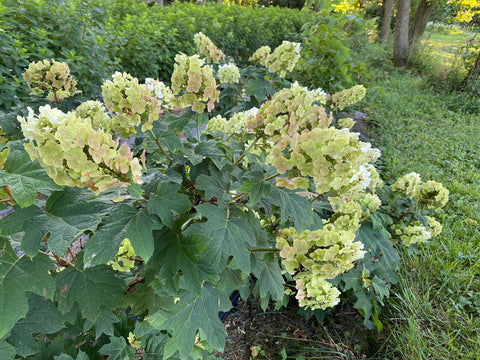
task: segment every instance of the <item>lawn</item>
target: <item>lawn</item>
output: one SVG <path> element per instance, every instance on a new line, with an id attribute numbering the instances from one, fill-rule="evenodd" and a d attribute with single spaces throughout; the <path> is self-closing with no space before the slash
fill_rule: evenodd
<path id="1" fill-rule="evenodd" d="M 374 130 L 372 143 L 382 150 L 383 174 L 386 180 L 393 181 L 404 173 L 416 172 L 425 180 L 435 180 L 443 183 L 450 191 L 450 201 L 441 215 L 444 231 L 438 238 L 403 254 L 404 265 L 401 280 L 392 296 L 387 302 L 383 312 L 387 325 L 388 338 L 378 353 L 378 358 L 399 359 L 478 359 L 480 355 L 480 300 L 478 275 L 480 268 L 479 246 L 480 236 L 478 224 L 480 215 L 480 133 L 478 129 L 480 114 L 455 111 L 456 105 L 468 94 L 449 93 L 438 88 L 438 83 L 431 81 L 436 74 L 419 73 L 413 69 L 387 70 L 378 68 L 363 110 L 369 114 Z M 448 61 L 447 51 L 451 53 L 470 37 L 466 34 L 458 33 L 447 35 L 432 35 L 428 41 L 428 53 L 435 56 L 443 62 Z"/>

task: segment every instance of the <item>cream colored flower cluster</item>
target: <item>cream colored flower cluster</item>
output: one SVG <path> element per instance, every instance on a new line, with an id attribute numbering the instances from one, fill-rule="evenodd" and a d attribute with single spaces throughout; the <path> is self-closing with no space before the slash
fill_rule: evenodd
<path id="1" fill-rule="evenodd" d="M 392 190 L 401 192 L 408 197 L 410 197 L 417 201 L 421 205 L 426 205 L 428 208 L 438 210 L 442 209 L 448 201 L 449 195 L 449 191 L 440 183 L 430 180 L 426 182 L 422 181 L 419 174 L 413 172 L 400 177 L 392 186 Z"/>
<path id="2" fill-rule="evenodd" d="M 238 68 L 235 64 L 231 63 L 227 63 L 229 64 L 220 65 L 217 72 L 218 78 L 220 83 L 238 83 L 240 78 L 240 73 Z"/>
<path id="3" fill-rule="evenodd" d="M 177 107 L 182 108 L 191 106 L 193 111 L 200 113 L 204 112 L 206 102 L 207 111 L 211 111 L 214 107 L 214 102 L 219 100 L 219 91 L 218 91 L 212 68 L 204 63 L 204 62 L 198 55 L 188 56 L 184 54 L 178 54 L 175 58 L 174 70 L 171 77 L 173 94 L 177 96 L 174 102 Z"/>
<path id="4" fill-rule="evenodd" d="M 329 193 L 334 196 L 345 196 L 355 199 L 368 188 L 371 188 L 372 177 L 377 177 L 375 168 L 367 163 L 373 162 L 381 155 L 377 149 L 372 149 L 370 143 L 358 141 L 358 133 L 352 133 L 347 129 L 317 128 L 291 136 L 286 136 L 274 146 L 267 157 L 267 161 L 274 165 L 281 174 L 289 172 L 288 181 L 282 181 L 276 184 L 292 189 L 305 187 L 304 177 L 313 177 L 316 187 L 316 192 L 320 194 Z"/>
<path id="5" fill-rule="evenodd" d="M 18 117 L 24 136 L 29 142 L 24 145 L 25 149 L 32 159 L 37 159 L 50 177 L 59 185 L 78 186 L 85 186 L 96 193 L 118 186 L 127 185 L 132 182 L 141 183 L 142 179 L 141 165 L 126 143 L 120 144 L 119 138 L 115 141 L 110 133 L 101 127 L 105 118 L 102 119 L 103 109 L 93 102 L 79 108 L 78 114 L 75 110 L 64 114 L 61 110 L 48 106 L 40 107 L 38 116 L 31 108 L 26 118 Z M 88 112 L 87 105 L 95 106 L 99 111 L 88 116 Z"/>
<path id="6" fill-rule="evenodd" d="M 431 180 L 423 182 L 419 174 L 412 172 L 401 177 L 391 186 L 392 190 L 400 192 L 404 195 L 411 198 L 416 201 L 416 205 L 426 207 L 438 211 L 442 209 L 448 201 L 449 191 L 440 183 Z M 403 219 L 398 223 L 392 225 L 393 236 L 399 238 L 406 247 L 416 243 L 426 242 L 433 237 L 439 235 L 442 231 L 442 226 L 434 217 L 426 216 L 426 226 L 417 219 L 409 223 Z"/>
<path id="7" fill-rule="evenodd" d="M 281 230 L 276 240 L 276 245 L 279 250 L 282 261 L 287 271 L 295 277 L 297 292 L 296 298 L 301 302 L 301 306 L 324 309 L 338 303 L 339 291 L 326 281 L 353 268 L 353 263 L 364 256 L 363 246 L 362 242 L 355 242 L 355 231 L 339 228 L 333 223 L 325 223 L 323 229 L 312 231 L 305 231 L 298 234 L 294 228 L 290 228 Z"/>
<path id="8" fill-rule="evenodd" d="M 262 132 L 269 137 L 269 140 L 276 142 L 286 135 L 291 135 L 301 132 L 306 129 L 323 128 L 327 128 L 330 124 L 332 120 L 332 116 L 327 115 L 324 107 L 314 104 L 317 102 L 323 104 L 326 102 L 326 96 L 321 89 L 311 91 L 295 82 L 288 88 L 282 89 L 273 96 L 271 100 L 265 102 L 260 108 L 256 117 L 251 119 L 247 124 L 248 129 L 250 129 Z"/>
<path id="9" fill-rule="evenodd" d="M 366 88 L 362 85 L 357 85 L 351 88 L 341 91 L 330 96 L 331 108 L 335 110 L 342 111 L 346 107 L 357 103 L 364 98 L 366 94 Z"/>
<path id="10" fill-rule="evenodd" d="M 66 98 L 74 95 L 77 91 L 76 86 L 76 82 L 70 74 L 70 70 L 67 64 L 62 62 L 58 62 L 54 60 L 50 61 L 46 59 L 35 63 L 33 61 L 22 75 L 27 84 L 32 90 L 33 94 L 39 95 L 43 95 L 45 91 L 48 91 L 47 100 L 55 103 L 59 103 Z"/>
<path id="11" fill-rule="evenodd" d="M 256 50 L 248 60 L 268 68 L 269 72 L 273 73 L 277 73 L 283 78 L 285 77 L 287 71 L 292 71 L 300 58 L 300 52 L 301 48 L 300 43 L 296 43 L 287 41 L 283 41 L 281 45 L 274 49 L 274 50 L 271 54 L 271 48 L 267 46 L 264 46 Z"/>
<path id="12" fill-rule="evenodd" d="M 198 54 L 205 57 L 206 62 L 209 63 L 219 64 L 221 60 L 225 60 L 225 54 L 221 50 L 217 48 L 211 40 L 205 35 L 201 32 L 194 35 L 194 42 L 196 46 Z"/>
<path id="13" fill-rule="evenodd" d="M 121 136 L 126 137 L 136 133 L 135 127 L 142 124 L 142 132 L 152 128 L 152 123 L 159 118 L 161 110 L 170 108 L 173 97 L 171 90 L 162 83 L 152 79 L 147 79 L 146 84 L 140 84 L 138 79 L 126 73 L 116 72 L 112 77 L 112 79 L 105 82 L 102 86 L 102 93 L 105 105 L 112 115 L 112 130 Z"/>

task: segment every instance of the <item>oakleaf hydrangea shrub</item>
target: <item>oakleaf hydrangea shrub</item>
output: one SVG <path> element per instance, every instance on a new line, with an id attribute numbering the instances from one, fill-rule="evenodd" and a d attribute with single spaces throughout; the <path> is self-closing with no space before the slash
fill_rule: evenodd
<path id="1" fill-rule="evenodd" d="M 229 296 L 236 288 L 247 299 L 254 280 L 253 294 L 261 299 L 262 308 L 284 306 L 291 294 L 300 306 L 320 316 L 342 301 L 351 302 L 365 318 L 366 325 L 381 328 L 378 306 L 396 281 L 400 263 L 397 248 L 423 242 L 441 233 L 441 224 L 433 217 L 448 201 L 448 189 L 431 180 L 425 182 L 415 173 L 406 175 L 389 187 L 383 183 L 374 165 L 381 153 L 350 130 L 353 120 L 337 122 L 338 112 L 365 96 L 365 88 L 358 86 L 333 95 L 283 79 L 298 62 L 299 45 L 285 42 L 269 54 L 263 68 L 238 68 L 232 59 L 226 59 L 209 39 L 198 33 L 198 55 L 177 54 L 170 86 L 159 80 L 148 78 L 143 82 L 127 73 L 117 72 L 102 85 L 103 102 L 89 100 L 69 109 L 56 107 L 60 97 L 47 97 L 54 102 L 18 118 L 24 138 L 7 144 L 8 148 L 1 152 L 3 168 L 0 172 L 3 203 L 14 206 L 2 221 L 0 262 L 2 303 L 1 342 L 11 358 L 27 358 L 52 342 L 61 344 L 52 350 L 54 355 L 81 359 L 124 358 L 203 359 L 224 348 L 225 332 L 217 313 L 231 309 Z M 38 72 L 32 84 L 49 83 Z M 46 316 L 55 320 L 50 327 L 38 321 Z M 226 99 L 225 93 L 232 92 L 241 95 Z M 68 73 L 67 65 L 58 66 Z M 29 348 L 20 344 L 28 340 Z"/>

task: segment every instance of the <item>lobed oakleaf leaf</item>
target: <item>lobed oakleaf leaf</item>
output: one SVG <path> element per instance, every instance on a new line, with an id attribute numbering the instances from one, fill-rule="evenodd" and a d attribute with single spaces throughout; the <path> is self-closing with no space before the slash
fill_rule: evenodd
<path id="1" fill-rule="evenodd" d="M 27 292 L 31 292 L 52 299 L 55 287 L 55 282 L 48 272 L 54 268 L 52 262 L 47 255 L 41 254 L 36 255 L 33 259 L 29 259 L 25 256 L 18 258 L 7 239 L 0 238 L 0 319 L 0 339 L 10 331 L 18 320 L 26 315 L 28 310 L 28 297 Z"/>
<path id="2" fill-rule="evenodd" d="M 3 340 L 0 340 L 0 358 L 6 360 L 14 360 L 16 354 L 15 347 Z"/>
<path id="3" fill-rule="evenodd" d="M 36 198 L 38 191 L 45 190 L 58 190 L 62 188 L 53 182 L 37 161 L 31 161 L 28 154 L 24 151 L 16 150 L 12 150 L 9 154 L 7 161 L 5 165 L 5 170 L 0 170 L 0 185 L 8 187 L 13 198 L 22 207 L 27 207 L 33 204 Z"/>
<path id="4" fill-rule="evenodd" d="M 152 315 L 149 319 L 152 326 L 160 330 L 168 330 L 171 335 L 170 339 L 166 344 L 164 350 L 164 359 L 173 356 L 178 350 L 180 359 L 186 359 L 193 348 L 197 331 L 201 330 L 209 344 L 219 351 L 223 351 L 225 340 L 225 332 L 224 327 L 218 317 L 218 312 L 223 311 L 228 311 L 231 307 L 231 303 L 227 296 L 215 288 L 207 284 L 202 287 L 200 295 L 184 301 L 180 300 L 177 304 L 178 311 L 175 313 L 168 313 L 162 310 Z"/>
<path id="5" fill-rule="evenodd" d="M 110 336 L 110 343 L 106 344 L 107 345 L 102 346 L 99 352 L 103 355 L 107 355 L 109 360 L 130 360 L 135 358 L 135 352 L 134 348 L 129 345 L 123 337 L 116 337 Z"/>
<path id="6" fill-rule="evenodd" d="M 260 261 L 256 258 L 252 259 L 256 265 L 252 271 L 257 279 L 255 286 L 255 291 L 257 291 L 261 299 L 267 298 L 271 297 L 274 302 L 283 299 L 284 291 L 284 280 L 281 274 L 282 270 L 277 260 L 273 254 L 271 253 L 265 255 L 263 261 Z"/>
<path id="7" fill-rule="evenodd" d="M 171 182 L 158 183 L 157 189 L 154 195 L 150 196 L 148 203 L 148 213 L 158 215 L 164 224 L 170 228 L 173 228 L 174 224 L 174 214 L 181 214 L 187 211 L 191 208 L 191 203 L 187 195 L 178 193 L 180 186 L 180 184 L 171 183 Z"/>
<path id="8" fill-rule="evenodd" d="M 226 210 L 210 204 L 202 204 L 197 207 L 197 211 L 203 216 L 207 218 L 207 222 L 192 225 L 188 230 L 189 234 L 196 233 L 204 234 L 212 238 L 205 250 L 206 255 L 221 268 L 227 263 L 229 257 L 233 256 L 238 267 L 245 273 L 249 274 L 251 266 L 250 261 L 250 253 L 249 248 L 255 244 L 255 235 L 246 221 L 237 217 L 228 217 Z"/>
<path id="9" fill-rule="evenodd" d="M 94 323 L 104 308 L 112 310 L 123 305 L 125 297 L 125 286 L 124 282 L 115 276 L 113 271 L 110 267 L 103 265 L 92 268 L 82 269 L 82 253 L 80 253 L 77 258 L 76 264 L 65 269 L 58 274 L 56 278 L 56 298 L 59 310 L 64 314 L 71 310 L 76 302 L 79 306 L 84 317 Z"/>
<path id="10" fill-rule="evenodd" d="M 117 253 L 121 242 L 126 238 L 130 239 L 131 243 L 136 255 L 142 257 L 146 262 L 153 255 L 154 245 L 152 231 L 159 229 L 163 226 L 157 217 L 148 213 L 147 209 L 139 210 L 131 206 L 124 204 L 120 204 L 104 219 L 103 223 L 92 238 L 90 238 L 85 247 L 85 267 L 91 267 L 100 264 L 104 264 L 113 259 Z"/>
<path id="11" fill-rule="evenodd" d="M 155 257 L 161 264 L 158 276 L 161 282 L 169 283 L 180 276 L 184 285 L 193 292 L 199 292 L 202 284 L 205 281 L 215 283 L 218 277 L 217 269 L 214 267 L 210 257 L 206 257 L 202 254 L 209 240 L 208 236 L 199 233 L 187 234 L 179 234 L 173 231 L 166 230 L 161 232 L 157 237 L 162 240 L 158 244 L 160 251 Z"/>
<path id="12" fill-rule="evenodd" d="M 52 334 L 61 330 L 64 326 L 64 321 L 61 314 L 53 301 L 33 293 L 31 293 L 28 301 L 29 309 L 26 316 L 18 321 L 10 332 L 10 336 L 7 338 L 8 342 L 15 346 L 18 356 L 27 357 L 36 354 L 41 347 L 38 340 L 32 334 L 40 333 L 45 334 Z"/>
<path id="13" fill-rule="evenodd" d="M 196 186 L 197 189 L 205 191 L 205 199 L 216 198 L 218 204 L 226 204 L 226 202 L 232 198 L 229 192 L 231 182 L 226 175 L 221 173 L 214 165 L 210 165 L 210 175 L 201 174 L 197 177 Z"/>
<path id="14" fill-rule="evenodd" d="M 111 204 L 91 196 L 90 192 L 77 188 L 67 188 L 55 192 L 47 199 L 44 211 L 35 205 L 25 208 L 15 207 L 15 213 L 5 219 L 5 234 L 12 235 L 19 231 L 23 232 L 21 248 L 29 256 L 34 256 L 39 249 L 44 236 L 48 234 L 48 248 L 59 256 L 63 255 L 71 243 L 81 234 L 88 230 L 93 232 L 101 221 L 101 217 L 111 209 Z"/>
<path id="15" fill-rule="evenodd" d="M 285 223 L 289 218 L 293 220 L 295 229 L 299 232 L 306 230 L 309 230 L 314 221 L 312 206 L 308 200 L 308 199 L 297 194 L 293 191 L 277 187 L 273 187 L 270 196 L 275 204 L 279 206 L 280 210 L 282 223 Z"/>
<path id="16" fill-rule="evenodd" d="M 260 201 L 263 196 L 267 196 L 270 194 L 271 186 L 270 182 L 267 181 L 268 177 L 272 176 L 275 172 L 276 169 L 274 167 L 270 167 L 266 170 L 259 167 L 258 165 L 254 164 L 252 170 L 243 174 L 242 178 L 243 182 L 241 186 L 236 192 L 243 193 L 249 193 L 250 204 L 255 204 Z"/>

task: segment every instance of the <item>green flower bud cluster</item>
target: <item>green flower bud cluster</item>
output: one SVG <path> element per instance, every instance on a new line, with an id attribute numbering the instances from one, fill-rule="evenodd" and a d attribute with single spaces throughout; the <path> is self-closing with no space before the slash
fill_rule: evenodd
<path id="1" fill-rule="evenodd" d="M 311 91 L 295 82 L 289 89 L 283 89 L 278 92 L 268 101 L 261 106 L 256 117 L 251 119 L 247 124 L 247 128 L 262 132 L 266 135 L 274 142 L 279 140 L 284 136 L 299 133 L 306 129 L 321 128 L 327 128 L 330 124 L 332 120 L 332 116 L 327 115 L 324 107 L 314 104 L 315 102 L 324 103 L 326 100 L 326 94 L 320 89 Z"/>
<path id="2" fill-rule="evenodd" d="M 112 76 L 112 81 L 106 81 L 102 86 L 102 93 L 105 105 L 113 116 L 111 129 L 122 137 L 126 137 L 136 133 L 135 127 L 142 123 L 142 132 L 152 128 L 152 122 L 159 118 L 160 110 L 157 98 L 155 97 L 154 92 L 150 90 L 148 85 L 143 84 L 139 84 L 138 79 L 126 73 L 115 72 Z"/>
<path id="3" fill-rule="evenodd" d="M 77 93 L 76 82 L 70 74 L 70 70 L 67 64 L 62 62 L 58 62 L 54 60 L 50 61 L 46 59 L 35 63 L 33 61 L 22 75 L 27 84 L 32 90 L 33 94 L 38 95 L 43 95 L 45 91 L 48 91 L 47 100 L 55 103 L 59 103 L 66 98 L 74 95 Z"/>
<path id="4" fill-rule="evenodd" d="M 366 88 L 362 85 L 357 85 L 353 87 L 334 94 L 330 96 L 331 104 L 331 108 L 335 110 L 342 111 L 346 107 L 353 104 L 357 103 L 364 98 L 366 94 Z"/>
<path id="5" fill-rule="evenodd" d="M 409 224 L 405 224 L 401 223 L 392 225 L 391 227 L 393 231 L 393 236 L 400 238 L 405 246 L 409 246 L 416 243 L 422 243 L 427 241 L 431 239 L 432 237 L 437 236 L 441 233 L 443 229 L 441 224 L 434 218 L 426 215 L 427 220 L 427 224 L 426 228 L 418 219 L 414 221 Z"/>
<path id="6" fill-rule="evenodd" d="M 392 226 L 392 230 L 394 230 L 394 235 L 400 238 L 403 244 L 408 247 L 413 244 L 425 242 L 431 239 L 432 235 L 430 231 L 425 227 L 421 225 L 419 221 L 416 221 L 409 225 L 403 226 L 398 224 Z"/>
<path id="7" fill-rule="evenodd" d="M 445 188 L 442 184 L 435 181 L 430 180 L 421 185 L 420 192 L 420 196 L 422 203 L 426 204 L 428 208 L 433 209 L 440 210 L 445 206 L 448 201 L 449 195 L 449 190 Z"/>
<path id="8" fill-rule="evenodd" d="M 214 107 L 214 102 L 219 100 L 219 92 L 213 74 L 212 68 L 208 65 L 204 65 L 204 61 L 200 59 L 198 55 L 188 56 L 184 54 L 178 54 L 175 58 L 174 70 L 171 79 L 173 92 L 176 96 L 180 94 L 175 100 L 175 105 L 180 108 L 191 106 L 193 111 L 199 113 L 203 113 L 206 105 L 202 102 L 207 102 L 207 110 L 210 112 Z"/>
<path id="9" fill-rule="evenodd" d="M 353 263 L 364 256 L 363 246 L 362 242 L 355 242 L 355 231 L 339 229 L 332 223 L 325 223 L 323 229 L 312 231 L 305 231 L 299 234 L 294 228 L 283 229 L 276 239 L 276 245 L 287 272 L 293 275 L 297 273 L 294 278 L 297 282 L 297 299 L 304 301 L 299 305 L 315 308 L 315 306 L 325 308 L 334 305 L 339 294 L 338 290 L 333 288 L 326 280 L 335 278 L 336 276 L 353 268 Z"/>
<path id="10" fill-rule="evenodd" d="M 296 282 L 296 287 L 297 291 L 296 298 L 298 301 L 300 307 L 315 309 L 320 309 L 324 310 L 330 307 L 336 306 L 339 302 L 340 291 L 335 287 L 325 280 L 310 273 L 303 273 L 303 272 L 296 275 L 294 278 Z"/>
<path id="11" fill-rule="evenodd" d="M 349 231 L 355 233 L 360 226 L 360 220 L 362 216 L 362 210 L 361 205 L 357 202 L 351 199 L 343 197 L 329 197 L 328 200 L 335 214 L 328 222 L 334 224 L 335 228 L 340 231 L 340 230 Z"/>
<path id="12" fill-rule="evenodd" d="M 299 270 L 310 272 L 325 279 L 333 279 L 338 275 L 347 271 L 353 268 L 353 262 L 364 257 L 363 244 L 360 242 L 355 242 L 355 232 L 349 230 L 339 229 L 332 223 L 325 222 L 323 229 L 312 231 L 305 231 L 298 234 L 294 228 L 282 229 L 276 239 L 276 246 L 280 251 L 280 255 L 287 272 L 293 275 Z"/>
<path id="13" fill-rule="evenodd" d="M 265 67 L 268 67 L 269 63 L 269 58 L 271 54 L 271 48 L 268 46 L 262 46 L 255 51 L 249 59 L 249 61 L 253 62 Z"/>
<path id="14" fill-rule="evenodd" d="M 256 50 L 248 60 L 257 63 L 268 68 L 269 72 L 274 73 L 278 73 L 283 79 L 286 75 L 286 71 L 292 71 L 300 58 L 300 52 L 301 48 L 300 43 L 296 43 L 287 41 L 283 41 L 281 45 L 274 49 L 273 53 L 271 53 L 271 48 L 267 46 L 264 46 Z"/>
<path id="15" fill-rule="evenodd" d="M 225 60 L 225 54 L 221 50 L 217 48 L 209 38 L 201 32 L 194 35 L 194 40 L 197 50 L 198 54 L 204 56 L 207 63 L 219 64 L 221 60 Z"/>
<path id="16" fill-rule="evenodd" d="M 407 197 L 411 197 L 421 204 L 426 206 L 431 209 L 441 210 L 448 201 L 449 195 L 449 191 L 440 183 L 430 180 L 425 183 L 423 183 L 420 177 L 417 173 L 412 172 L 401 177 L 391 186 L 392 190 L 399 191 L 406 195 Z"/>
<path id="17" fill-rule="evenodd" d="M 227 119 L 219 115 L 209 120 L 206 129 L 211 131 L 213 133 L 218 130 L 228 135 L 234 135 L 232 134 L 243 135 L 249 133 L 253 133 L 253 131 L 247 129 L 247 123 L 255 119 L 258 109 L 256 108 L 252 108 L 244 112 L 237 113 L 227 120 Z"/>
<path id="18" fill-rule="evenodd" d="M 337 127 L 341 129 L 344 128 L 350 129 L 355 125 L 355 121 L 351 118 L 340 118 L 337 123 Z"/>
<path id="19" fill-rule="evenodd" d="M 421 182 L 421 178 L 419 174 L 412 172 L 401 177 L 397 179 L 395 183 L 391 186 L 392 190 L 401 192 L 408 197 L 414 198 L 418 198 L 420 192 Z"/>
<path id="20" fill-rule="evenodd" d="M 158 107 L 162 110 L 171 110 L 174 99 L 173 91 L 166 85 L 162 82 L 151 78 L 145 78 L 145 84 L 150 91 L 153 97 L 157 102 Z"/>
<path id="21" fill-rule="evenodd" d="M 24 136 L 29 142 L 24 145 L 25 149 L 32 159 L 38 158 L 38 160 L 49 176 L 59 185 L 77 186 L 85 186 L 96 193 L 118 186 L 126 185 L 132 182 L 141 183 L 141 166 L 138 159 L 134 157 L 126 142 L 120 145 L 119 140 L 115 141 L 110 133 L 104 131 L 98 124 L 94 125 L 91 117 L 82 117 L 73 111 L 66 113 L 47 105 L 39 108 L 38 116 L 29 107 L 29 113 L 26 118 L 18 117 Z M 86 111 L 84 106 L 78 113 Z"/>
<path id="22" fill-rule="evenodd" d="M 111 266 L 113 270 L 123 272 L 128 272 L 134 267 L 135 257 L 135 252 L 133 248 L 129 239 L 125 238 L 121 243 L 117 254 L 113 260 L 106 263 Z"/>
<path id="23" fill-rule="evenodd" d="M 240 73 L 238 68 L 235 64 L 231 63 L 227 63 L 229 64 L 220 65 L 217 72 L 218 78 L 220 83 L 238 83 L 240 78 Z"/>
<path id="24" fill-rule="evenodd" d="M 92 128 L 96 130 L 101 129 L 108 131 L 112 128 L 112 118 L 108 115 L 107 110 L 103 104 L 98 101 L 88 100 L 78 106 L 75 110 L 76 115 L 82 118 L 87 118 L 91 120 Z"/>
<path id="25" fill-rule="evenodd" d="M 378 210 L 381 205 L 381 201 L 377 195 L 375 194 L 369 193 L 365 193 L 361 195 L 361 196 L 358 200 L 365 210 L 364 211 L 369 215 L 374 212 Z"/>
<path id="26" fill-rule="evenodd" d="M 358 141 L 358 133 L 351 133 L 348 129 L 324 128 L 316 128 L 310 131 L 305 130 L 300 134 L 295 134 L 291 137 L 286 136 L 274 146 L 267 157 L 267 161 L 275 166 L 280 174 L 290 171 L 288 178 L 292 184 L 276 183 L 291 189 L 304 188 L 305 182 L 302 178 L 308 176 L 314 179 L 316 186 L 316 191 L 320 194 L 329 193 L 333 196 L 347 196 L 354 199 L 367 188 L 371 187 L 372 178 L 371 167 L 367 167 L 368 163 L 376 160 L 380 155 L 379 150 L 371 148 L 371 144 Z"/>

